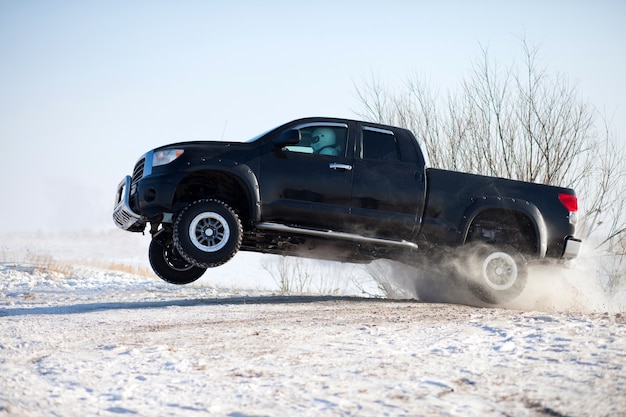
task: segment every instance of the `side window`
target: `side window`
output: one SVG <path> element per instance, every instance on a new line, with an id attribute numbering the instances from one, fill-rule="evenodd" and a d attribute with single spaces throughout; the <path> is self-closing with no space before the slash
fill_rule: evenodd
<path id="1" fill-rule="evenodd" d="M 292 152 L 309 153 L 314 154 L 336 156 L 345 156 L 347 145 L 348 130 L 346 126 L 323 125 L 310 125 L 299 128 L 300 134 L 300 141 L 297 145 L 287 146 L 285 149 Z"/>
<path id="2" fill-rule="evenodd" d="M 396 161 L 400 159 L 397 140 L 392 131 L 386 131 L 370 128 L 364 128 L 363 132 L 362 155 L 363 159 L 378 160 L 383 160 Z"/>

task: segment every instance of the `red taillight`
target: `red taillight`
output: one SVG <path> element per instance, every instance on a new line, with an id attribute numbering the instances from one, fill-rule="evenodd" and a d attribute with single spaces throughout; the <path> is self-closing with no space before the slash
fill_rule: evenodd
<path id="1" fill-rule="evenodd" d="M 558 196 L 560 201 L 565 207 L 568 211 L 573 212 L 577 212 L 578 210 L 578 200 L 576 195 L 561 193 Z"/>

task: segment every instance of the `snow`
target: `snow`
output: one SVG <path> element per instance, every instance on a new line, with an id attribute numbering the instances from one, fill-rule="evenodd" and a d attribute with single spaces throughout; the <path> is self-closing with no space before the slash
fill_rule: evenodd
<path id="1" fill-rule="evenodd" d="M 0 415 L 31 416 L 139 415 L 180 416 L 274 416 L 293 415 L 316 416 L 583 416 L 626 415 L 626 320 L 620 308 L 589 283 L 590 269 L 584 265 L 568 270 L 535 270 L 529 289 L 511 304 L 487 308 L 443 298 L 444 303 L 374 297 L 374 290 L 359 294 L 367 285 L 351 286 L 362 267 L 339 266 L 332 290 L 323 295 L 309 291 L 321 285 L 310 284 L 308 294 L 282 295 L 268 271 L 268 256 L 240 253 L 235 259 L 188 286 L 173 286 L 160 281 L 146 269 L 147 237 L 114 231 L 100 234 L 0 236 Z M 408 269 L 388 265 L 386 271 L 410 293 Z"/>

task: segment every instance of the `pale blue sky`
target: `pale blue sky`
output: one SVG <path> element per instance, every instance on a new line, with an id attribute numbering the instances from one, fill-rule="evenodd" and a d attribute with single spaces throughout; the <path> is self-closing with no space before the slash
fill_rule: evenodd
<path id="1" fill-rule="evenodd" d="M 400 84 L 412 73 L 422 75 L 443 91 L 454 87 L 467 72 L 482 45 L 488 47 L 492 57 L 505 65 L 520 57 L 520 36 L 525 35 L 530 44 L 541 44 L 541 62 L 551 70 L 561 72 L 577 83 L 582 94 L 612 117 L 614 131 L 624 141 L 626 125 L 626 1 L 322 1 L 308 2 L 282 1 L 60 1 L 0 0 L 0 140 L 3 158 L 0 168 L 0 185 L 4 197 L 0 210 L 0 233 L 20 230 L 50 232 L 113 228 L 110 216 L 115 188 L 140 155 L 151 148 L 174 141 L 204 139 L 245 139 L 293 118 L 317 115 L 355 117 L 359 107 L 354 85 L 373 74 L 385 82 Z"/>

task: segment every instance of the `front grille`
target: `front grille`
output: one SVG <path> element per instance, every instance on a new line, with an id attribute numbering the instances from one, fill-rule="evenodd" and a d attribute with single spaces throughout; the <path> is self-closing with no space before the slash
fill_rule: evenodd
<path id="1" fill-rule="evenodd" d="M 130 195 L 132 196 L 136 193 L 137 189 L 137 184 L 139 180 L 143 177 L 145 164 L 145 158 L 142 158 L 142 159 L 138 161 L 134 168 L 131 182 Z"/>

